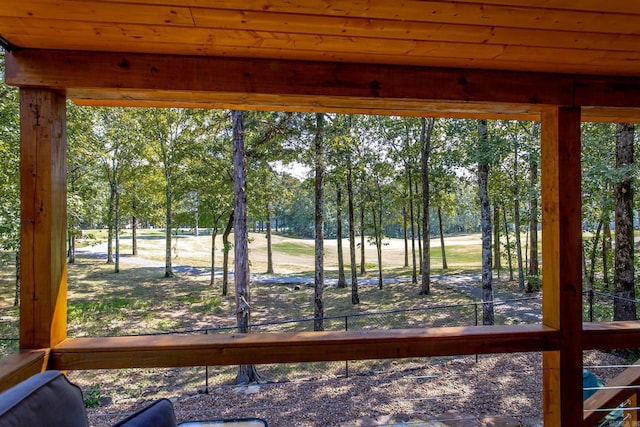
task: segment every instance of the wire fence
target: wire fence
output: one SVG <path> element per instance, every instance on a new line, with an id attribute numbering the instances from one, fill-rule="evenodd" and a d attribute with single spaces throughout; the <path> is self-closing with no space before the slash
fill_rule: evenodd
<path id="1" fill-rule="evenodd" d="M 483 302 L 478 302 L 450 305 L 435 305 L 416 308 L 329 316 L 323 318 L 324 330 L 341 331 L 465 326 L 482 324 Z M 259 365 L 259 372 L 264 378 L 274 382 L 313 380 L 373 374 L 390 370 L 399 362 L 395 360 L 364 360 L 362 361 L 313 362 Z M 542 300 L 539 295 L 525 298 L 498 300 L 493 300 L 495 325 L 541 323 Z M 202 388 L 206 393 L 210 388 L 234 382 L 238 367 L 232 366 L 181 368 L 181 389 L 186 386 Z M 583 293 L 583 319 L 588 322 L 609 321 L 613 320 L 613 303 L 617 297 L 613 295 L 593 290 L 588 290 Z M 250 325 L 251 331 L 256 333 L 277 332 L 294 332 L 313 331 L 315 318 L 299 319 L 258 323 Z M 144 335 L 214 334 L 237 333 L 237 326 L 222 326 L 216 327 L 150 334 Z M 0 338 L 0 353 L 8 354 L 18 349 L 18 337 Z M 162 387 L 160 378 L 149 381 L 152 389 Z M 149 392 L 141 388 L 136 391 L 140 397 Z M 417 359 L 403 359 L 402 364 L 421 360 Z M 634 300 L 636 306 L 640 308 L 640 301 Z M 159 377 L 170 375 L 165 373 Z"/>

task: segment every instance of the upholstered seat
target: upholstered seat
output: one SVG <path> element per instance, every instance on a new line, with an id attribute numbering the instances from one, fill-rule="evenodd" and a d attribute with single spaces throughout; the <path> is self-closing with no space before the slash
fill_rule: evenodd
<path id="1" fill-rule="evenodd" d="M 0 394 L 0 427 L 88 427 L 88 422 L 84 402 L 80 388 L 73 384 L 59 371 L 46 371 L 35 375 L 19 384 Z M 118 427 L 173 427 L 177 425 L 172 404 L 168 399 L 160 399 L 117 424 Z"/>

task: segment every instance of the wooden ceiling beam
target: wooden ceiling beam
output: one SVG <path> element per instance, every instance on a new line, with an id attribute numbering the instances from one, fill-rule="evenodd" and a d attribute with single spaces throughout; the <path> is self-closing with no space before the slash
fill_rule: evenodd
<path id="1" fill-rule="evenodd" d="M 6 80 L 8 84 L 25 87 L 43 87 L 66 91 L 68 97 L 91 105 L 119 105 L 208 106 L 212 108 L 238 108 L 295 111 L 327 111 L 386 114 L 435 115 L 446 117 L 477 117 L 486 113 L 488 117 L 538 118 L 540 112 L 552 105 L 597 107 L 589 110 L 593 117 L 638 120 L 640 113 L 640 78 L 626 77 L 597 77 L 563 74 L 346 63 L 228 58 L 148 54 L 42 50 L 20 50 L 6 54 Z M 615 113 L 605 114 L 601 107 L 616 107 Z"/>

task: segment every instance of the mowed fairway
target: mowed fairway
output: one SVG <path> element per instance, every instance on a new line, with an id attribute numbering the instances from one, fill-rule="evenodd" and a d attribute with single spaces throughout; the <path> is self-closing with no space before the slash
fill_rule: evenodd
<path id="1" fill-rule="evenodd" d="M 314 241 L 310 239 L 300 239 L 274 235 L 272 241 L 274 274 L 296 274 L 314 271 Z M 207 234 L 196 236 L 189 234 L 179 234 L 172 242 L 173 264 L 206 268 L 211 266 L 211 236 Z M 470 234 L 449 237 L 445 238 L 445 246 L 450 273 L 462 270 L 478 270 L 481 264 L 480 251 L 480 234 Z M 161 233 L 156 230 L 151 232 L 139 232 L 138 247 L 138 257 L 164 262 L 165 242 Z M 249 254 L 252 274 L 265 273 L 267 267 L 267 241 L 265 233 L 249 233 Z M 394 270 L 396 275 L 404 266 L 405 256 L 404 241 L 400 239 L 385 239 L 382 248 L 382 267 L 386 270 Z M 330 275 L 336 273 L 338 268 L 337 239 L 325 239 L 324 244 L 324 264 L 326 272 Z M 440 275 L 442 264 L 440 239 L 431 239 L 431 258 L 432 272 Z M 367 270 L 377 269 L 377 257 L 375 245 L 371 244 L 365 238 L 365 263 Z M 223 260 L 222 239 L 220 235 L 216 239 L 216 269 L 221 268 Z M 131 253 L 131 239 L 126 235 L 121 238 L 121 253 L 125 255 Z M 343 239 L 343 250 L 346 268 L 349 264 L 349 239 Z M 356 241 L 356 261 L 360 264 L 360 237 Z M 233 248 L 230 252 L 230 270 L 233 271 Z M 419 263 L 418 242 L 416 241 L 416 262 Z M 411 265 L 411 244 L 409 240 L 409 265 Z M 233 244 L 233 236 L 229 237 Z"/>

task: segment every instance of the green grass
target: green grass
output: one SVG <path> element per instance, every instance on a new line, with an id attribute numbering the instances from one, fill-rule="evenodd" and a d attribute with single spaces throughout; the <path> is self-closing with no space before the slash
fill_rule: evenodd
<path id="1" fill-rule="evenodd" d="M 272 245 L 273 250 L 289 255 L 309 255 L 313 256 L 315 252 L 315 248 L 307 244 L 301 243 L 285 242 L 280 243 L 276 243 Z"/>

